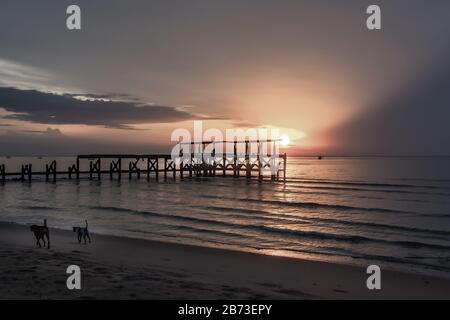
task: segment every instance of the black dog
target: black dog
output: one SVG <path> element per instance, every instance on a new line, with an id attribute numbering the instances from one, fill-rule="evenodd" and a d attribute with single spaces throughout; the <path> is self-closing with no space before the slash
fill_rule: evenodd
<path id="1" fill-rule="evenodd" d="M 84 227 L 73 227 L 73 232 L 76 232 L 77 234 L 78 241 L 80 244 L 83 237 L 84 241 L 84 244 L 86 244 L 86 239 L 90 240 L 89 241 L 90 244 L 91 242 L 91 240 L 88 229 L 88 224 L 87 220 L 85 220 L 86 226 Z"/>
<path id="2" fill-rule="evenodd" d="M 37 241 L 36 244 L 40 248 L 42 247 L 40 241 L 42 238 L 45 248 L 46 244 L 45 237 L 47 238 L 47 246 L 49 250 L 50 248 L 49 229 L 47 226 L 47 222 L 45 218 L 44 221 L 44 226 L 42 226 L 34 225 L 30 226 L 30 230 L 34 233 L 35 236 Z"/>

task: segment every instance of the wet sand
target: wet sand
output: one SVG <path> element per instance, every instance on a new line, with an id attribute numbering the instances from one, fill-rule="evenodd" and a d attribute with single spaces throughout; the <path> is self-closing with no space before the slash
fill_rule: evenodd
<path id="1" fill-rule="evenodd" d="M 38 248 L 29 227 L 0 222 L 0 299 L 7 299 L 450 299 L 450 280 L 382 270 L 382 290 L 368 290 L 366 286 L 367 275 L 364 268 L 343 265 L 254 254 L 177 244 L 173 244 L 92 234 L 92 245 L 79 245 L 73 232 L 51 229 L 51 249 Z M 68 290 L 66 286 L 66 267 L 74 264 L 81 268 L 81 290 Z"/>

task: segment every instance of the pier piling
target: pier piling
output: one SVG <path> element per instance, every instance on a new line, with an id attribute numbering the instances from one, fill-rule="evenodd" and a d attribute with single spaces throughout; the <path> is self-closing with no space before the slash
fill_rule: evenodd
<path id="1" fill-rule="evenodd" d="M 56 178 L 57 168 L 56 170 L 57 165 L 56 161 L 52 161 L 50 164 L 46 164 L 46 181 L 49 181 L 51 174 L 53 177 L 53 182 L 56 182 Z"/>
<path id="2" fill-rule="evenodd" d="M 5 166 L 6 165 L 2 164 L 0 166 L 0 177 L 2 185 L 4 182 L 5 184 L 5 172 L 6 174 Z"/>

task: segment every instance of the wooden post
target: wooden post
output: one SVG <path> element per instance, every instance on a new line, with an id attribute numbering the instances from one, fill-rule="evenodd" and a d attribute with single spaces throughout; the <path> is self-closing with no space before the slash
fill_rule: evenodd
<path id="1" fill-rule="evenodd" d="M 216 151 L 215 140 L 214 143 L 214 147 L 212 153 L 213 162 L 212 165 L 212 176 L 214 176 L 215 178 L 216 174 L 217 165 L 216 158 Z"/>
<path id="2" fill-rule="evenodd" d="M 148 172 L 148 178 L 149 180 L 150 176 L 151 171 L 154 171 L 156 180 L 160 179 L 159 178 L 159 156 L 153 156 L 148 158 L 148 164 L 147 162 Z"/>
<path id="3" fill-rule="evenodd" d="M 118 180 L 121 180 L 121 159 L 120 156 L 117 160 L 117 161 L 112 160 L 110 164 L 110 180 L 113 180 L 114 173 L 117 172 L 118 174 Z"/>
<path id="4" fill-rule="evenodd" d="M 68 167 L 68 178 L 71 179 L 72 179 L 72 173 L 77 172 L 77 168 L 76 165 L 71 165 L 73 166 Z"/>
<path id="5" fill-rule="evenodd" d="M 89 176 L 89 180 L 92 180 L 93 176 L 93 164 L 91 160 L 90 163 Z"/>
<path id="6" fill-rule="evenodd" d="M 245 142 L 245 157 L 246 175 L 247 179 L 250 178 L 251 178 L 251 170 L 252 166 L 251 162 L 250 155 L 249 141 L 247 139 Z"/>
<path id="7" fill-rule="evenodd" d="M 78 156 L 76 162 L 76 167 L 77 171 L 76 172 L 76 179 L 79 180 L 80 176 L 80 160 Z"/>
<path id="8" fill-rule="evenodd" d="M 164 157 L 164 179 L 167 179 L 167 157 Z"/>
<path id="9" fill-rule="evenodd" d="M 273 146 L 273 147 L 271 155 L 271 159 L 273 158 L 274 160 L 270 163 L 271 175 L 271 179 L 274 180 L 275 180 L 276 176 L 272 167 L 271 166 L 274 165 L 276 166 L 275 158 L 274 158 L 276 154 L 275 152 L 276 150 L 276 142 L 274 141 L 272 142 Z M 278 173 L 278 169 L 277 167 L 277 171 Z"/>
<path id="10" fill-rule="evenodd" d="M 180 172 L 180 178 L 183 179 L 184 165 L 184 159 L 183 161 L 184 154 L 180 144 L 179 160 L 180 166 L 179 170 Z M 174 160 L 174 165 L 175 163 L 174 168 L 176 164 L 176 160 Z"/>
<path id="11" fill-rule="evenodd" d="M 202 143 L 200 144 L 201 152 L 201 166 L 203 169 L 203 176 L 208 176 L 208 168 L 209 164 L 205 162 L 205 158 L 204 153 L 205 146 L 204 143 Z"/>
<path id="12" fill-rule="evenodd" d="M 129 165 L 129 180 L 133 179 L 132 178 L 132 171 L 133 173 L 132 168 L 132 163 L 130 160 Z"/>
<path id="13" fill-rule="evenodd" d="M 0 178 L 2 183 L 5 183 L 5 179 L 6 173 L 5 165 L 3 164 L 1 165 L 0 166 Z"/>
<path id="14" fill-rule="evenodd" d="M 238 170 L 237 165 L 237 141 L 234 141 L 234 156 L 233 169 L 234 171 L 233 176 L 236 177 L 237 175 L 237 168 Z"/>
<path id="15" fill-rule="evenodd" d="M 261 152 L 261 143 L 258 139 L 257 143 L 258 143 L 257 165 L 258 169 L 258 179 L 261 180 L 262 180 L 262 168 L 260 156 Z"/>
<path id="16" fill-rule="evenodd" d="M 98 180 L 101 180 L 101 158 L 98 158 L 97 162 L 98 168 L 97 166 L 98 174 Z"/>
<path id="17" fill-rule="evenodd" d="M 281 163 L 278 159 L 277 162 L 277 168 L 276 179 L 279 180 L 280 173 L 280 169 L 279 167 Z"/>
<path id="18" fill-rule="evenodd" d="M 159 158 L 157 155 L 156 160 L 156 165 L 155 163 L 156 167 L 156 180 L 159 180 Z"/>
<path id="19" fill-rule="evenodd" d="M 172 160 L 173 168 L 173 178 L 175 181 L 176 177 L 176 161 L 174 160 Z"/>
<path id="20" fill-rule="evenodd" d="M 122 169 L 122 159 L 123 158 L 119 157 L 118 162 L 118 180 L 121 181 Z"/>
<path id="21" fill-rule="evenodd" d="M 133 172 L 136 172 L 137 176 L 137 179 L 140 179 L 140 171 L 141 171 L 138 165 L 140 158 L 138 157 L 134 162 L 132 161 L 129 162 L 129 179 L 132 179 Z"/>
<path id="22" fill-rule="evenodd" d="M 93 178 L 93 174 L 96 173 L 97 173 L 98 179 L 99 181 L 101 178 L 101 158 L 97 158 L 97 159 L 95 162 L 91 161 L 90 162 L 89 179 L 92 180 Z"/>
<path id="23" fill-rule="evenodd" d="M 110 164 L 110 180 L 113 180 L 113 175 L 114 169 L 112 168 L 114 168 L 113 164 L 113 160 Z"/>
<path id="24" fill-rule="evenodd" d="M 30 164 L 26 165 L 22 165 L 21 176 L 21 180 L 24 181 L 25 181 L 25 176 L 27 176 L 29 182 L 30 181 L 31 183 L 32 175 L 32 165 Z"/>
<path id="25" fill-rule="evenodd" d="M 180 179 L 184 179 L 184 162 L 182 158 L 180 160 Z"/>
<path id="26" fill-rule="evenodd" d="M 222 174 L 224 178 L 226 175 L 227 160 L 226 151 L 226 145 L 224 145 L 223 147 L 222 162 L 223 160 Z"/>
<path id="27" fill-rule="evenodd" d="M 191 151 L 190 159 L 189 170 L 189 177 L 192 178 L 193 174 L 193 161 L 194 155 Z"/>
<path id="28" fill-rule="evenodd" d="M 49 181 L 49 178 L 52 173 L 53 176 L 53 182 L 56 182 L 56 165 L 57 167 L 56 161 L 52 161 L 50 165 L 48 164 L 46 164 L 46 181 Z"/>

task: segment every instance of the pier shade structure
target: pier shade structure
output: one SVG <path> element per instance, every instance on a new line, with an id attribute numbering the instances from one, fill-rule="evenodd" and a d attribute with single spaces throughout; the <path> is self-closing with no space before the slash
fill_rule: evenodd
<path id="1" fill-rule="evenodd" d="M 21 171 L 9 172 L 4 164 L 0 163 L 0 184 L 9 181 L 30 181 L 37 179 L 54 182 L 58 179 L 81 179 L 100 180 L 106 178 L 120 180 L 124 178 L 133 179 L 147 178 L 180 179 L 198 177 L 244 177 L 248 179 L 273 180 L 280 180 L 285 181 L 286 175 L 287 155 L 278 153 L 280 140 L 271 140 L 216 141 L 208 141 L 184 143 L 178 143 L 170 154 L 100 154 L 78 155 L 73 164 L 63 169 L 59 168 L 57 160 L 53 160 L 40 170 L 34 170 L 32 163 L 21 164 Z"/>

